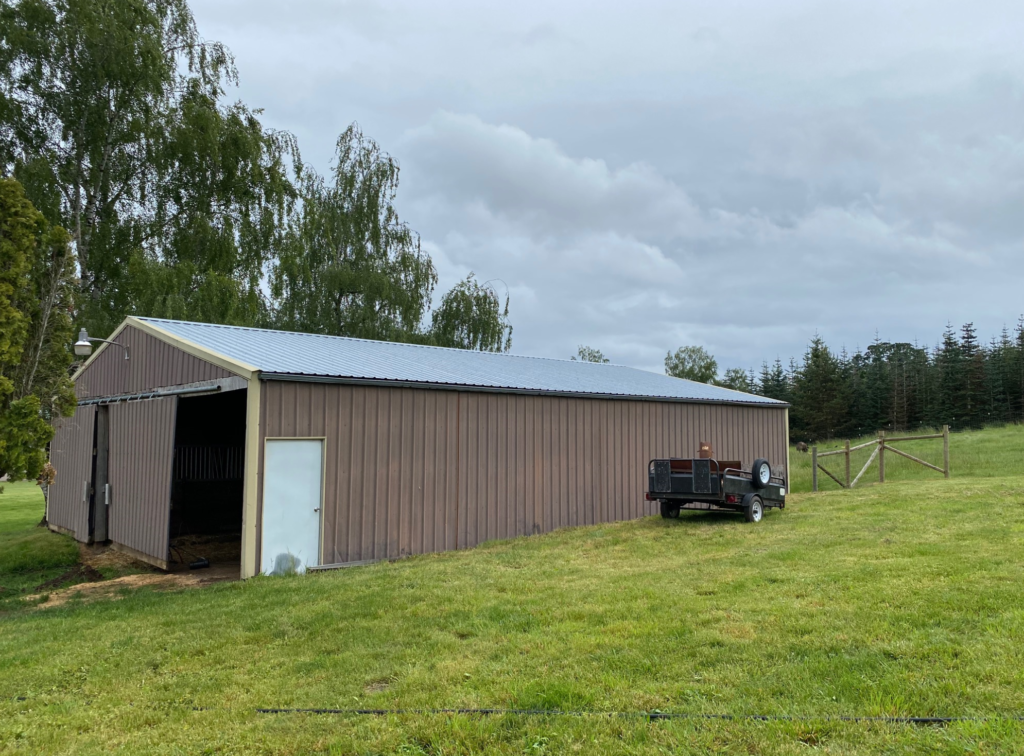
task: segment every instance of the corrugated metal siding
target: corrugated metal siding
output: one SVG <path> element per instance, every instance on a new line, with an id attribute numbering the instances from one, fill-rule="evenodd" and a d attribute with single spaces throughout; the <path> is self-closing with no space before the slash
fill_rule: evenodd
<path id="1" fill-rule="evenodd" d="M 110 344 L 89 366 L 74 377 L 76 395 L 80 399 L 136 393 L 149 390 L 229 377 L 233 374 L 211 363 L 196 357 L 129 325 L 117 336 L 116 341 L 129 347 L 131 359 L 124 360 L 124 350 Z"/>
<path id="2" fill-rule="evenodd" d="M 171 482 L 177 397 L 173 397 L 110 404 L 110 444 L 109 473 L 111 489 L 111 501 L 109 511 L 109 535 L 111 540 L 159 560 L 168 560 L 168 547 Z"/>
<path id="3" fill-rule="evenodd" d="M 74 532 L 77 540 L 87 543 L 89 536 L 89 503 L 88 494 L 83 500 L 83 488 L 85 484 L 92 485 L 92 475 L 94 428 L 96 413 L 96 406 L 77 407 L 74 416 L 60 421 L 50 445 L 50 461 L 57 473 L 54 483 L 48 490 L 47 520 L 52 524 Z"/>
<path id="4" fill-rule="evenodd" d="M 457 393 L 449 392 L 300 383 L 264 383 L 260 434 L 265 437 L 326 437 L 326 452 L 323 563 L 340 563 L 374 558 L 377 554 L 399 556 L 456 548 Z M 263 447 L 261 439 L 260 473 L 262 477 Z M 262 481 L 259 496 L 262 505 Z"/>
<path id="5" fill-rule="evenodd" d="M 765 408 L 403 389 L 272 381 L 262 384 L 261 433 L 264 437 L 326 436 L 324 563 L 343 563 L 472 546 L 486 540 L 549 531 L 557 528 L 636 518 L 655 512 L 653 505 L 645 501 L 647 463 L 651 458 L 666 456 L 695 457 L 699 441 L 711 441 L 718 458 L 741 459 L 746 467 L 763 454 L 777 471 L 785 471 L 788 438 L 783 408 Z"/>
<path id="6" fill-rule="evenodd" d="M 784 410 L 763 408 L 466 393 L 460 395 L 460 494 L 458 547 L 467 547 L 486 541 L 567 527 L 637 518 L 654 512 L 653 505 L 645 500 L 647 463 L 654 457 L 696 457 L 699 441 L 710 441 L 718 458 L 741 460 L 746 467 L 763 454 L 777 471 L 785 472 L 787 441 Z"/>

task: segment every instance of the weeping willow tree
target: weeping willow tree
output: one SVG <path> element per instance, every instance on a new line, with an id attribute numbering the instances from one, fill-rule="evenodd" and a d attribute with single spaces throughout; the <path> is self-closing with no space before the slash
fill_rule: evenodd
<path id="1" fill-rule="evenodd" d="M 392 341 L 411 342 L 504 352 L 511 346 L 507 297 L 503 305 L 492 289 L 477 283 L 472 274 L 444 296 L 429 328 L 424 324 L 438 280 L 433 262 L 422 249 L 419 236 L 399 219 L 394 203 L 399 183 L 400 168 L 396 160 L 353 124 L 340 135 L 332 168 L 326 179 L 307 166 L 302 169 L 298 184 L 300 201 L 289 225 L 279 258 L 271 274 L 274 326 L 284 329 Z"/>
<path id="2" fill-rule="evenodd" d="M 433 313 L 430 334 L 433 343 L 442 346 L 483 351 L 506 352 L 510 349 L 512 328 L 508 321 L 509 299 L 507 293 L 503 302 L 492 287 L 477 282 L 472 272 L 468 277 L 456 285 L 445 294 L 439 306 Z"/>
<path id="3" fill-rule="evenodd" d="M 238 82 L 231 54 L 223 45 L 201 38 L 186 0 L 8 0 L 0 3 L 0 172 L 20 179 L 29 198 L 50 223 L 69 230 L 80 274 L 76 319 L 97 336 L 108 332 L 127 314 L 179 316 L 220 322 L 253 323 L 264 317 L 261 283 L 293 195 L 289 169 L 298 156 L 291 136 L 262 129 L 256 112 L 240 104 L 224 105 L 227 85 Z"/>
<path id="4" fill-rule="evenodd" d="M 78 273 L 72 318 L 98 336 L 109 333 L 128 313 L 243 325 L 266 324 L 315 332 L 494 349 L 508 347 L 507 308 L 468 278 L 441 302 L 438 334 L 425 324 L 437 281 L 437 272 L 415 233 L 399 219 L 394 207 L 399 165 L 353 125 L 338 138 L 336 160 L 326 179 L 303 167 L 293 135 L 262 128 L 258 110 L 224 102 L 228 86 L 239 81 L 232 56 L 223 45 L 202 39 L 186 0 L 0 0 L 0 175 L 18 178 L 27 197 L 51 225 L 67 228 Z"/>

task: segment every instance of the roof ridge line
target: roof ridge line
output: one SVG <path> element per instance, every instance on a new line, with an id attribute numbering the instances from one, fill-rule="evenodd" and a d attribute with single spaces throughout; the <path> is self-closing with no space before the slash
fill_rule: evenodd
<path id="1" fill-rule="evenodd" d="M 160 318 L 135 316 L 140 320 L 152 322 L 163 322 L 222 329 L 228 329 L 268 333 L 291 334 L 328 339 L 337 339 L 367 343 L 379 343 L 463 353 L 468 352 L 479 354 L 558 362 L 563 363 L 574 362 L 579 364 L 622 368 L 644 372 L 649 372 L 631 366 L 614 363 L 595 363 L 587 361 L 530 355 L 513 354 L 508 352 L 496 352 L 480 350 L 470 350 L 452 347 L 364 338 L 279 329 L 211 323 Z M 677 379 L 687 381 L 690 379 Z"/>
<path id="2" fill-rule="evenodd" d="M 258 372 L 313 378 L 344 378 L 361 381 L 408 382 L 470 387 L 490 387 L 497 390 L 567 393 L 594 396 L 631 396 L 667 400 L 767 406 L 787 406 L 784 402 L 731 388 L 689 380 L 626 365 L 462 349 L 428 345 L 235 325 L 133 316 L 137 324 L 180 336 L 228 359 L 258 366 Z M 510 362 L 490 362 L 485 356 L 519 358 Z M 595 368 L 616 368 L 616 373 L 584 372 Z M 426 347 L 430 351 L 414 353 L 401 347 Z M 306 337 L 323 343 L 307 343 Z"/>

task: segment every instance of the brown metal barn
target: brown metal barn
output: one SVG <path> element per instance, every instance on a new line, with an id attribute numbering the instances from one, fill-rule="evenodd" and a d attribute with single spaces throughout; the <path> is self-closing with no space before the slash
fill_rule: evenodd
<path id="1" fill-rule="evenodd" d="M 74 376 L 80 405 L 74 417 L 62 423 L 50 447 L 57 478 L 50 491 L 47 516 L 51 527 L 83 541 L 103 541 L 163 568 L 203 556 L 238 560 L 242 576 L 350 564 L 473 546 L 486 540 L 550 531 L 556 528 L 635 518 L 655 513 L 645 498 L 647 464 L 652 457 L 694 457 L 700 441 L 710 441 L 719 457 L 752 463 L 756 456 L 767 458 L 776 474 L 788 477 L 788 405 L 764 398 L 625 367 L 146 318 L 129 318 Z"/>

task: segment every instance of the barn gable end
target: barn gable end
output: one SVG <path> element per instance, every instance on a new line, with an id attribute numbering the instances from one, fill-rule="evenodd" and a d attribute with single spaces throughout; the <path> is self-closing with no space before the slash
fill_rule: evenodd
<path id="1" fill-rule="evenodd" d="M 208 361 L 195 356 L 140 329 L 129 323 L 110 338 L 129 348 L 131 358 L 126 361 L 124 349 L 108 344 L 74 376 L 76 394 L 79 400 L 135 393 L 231 377 L 233 373 Z"/>

